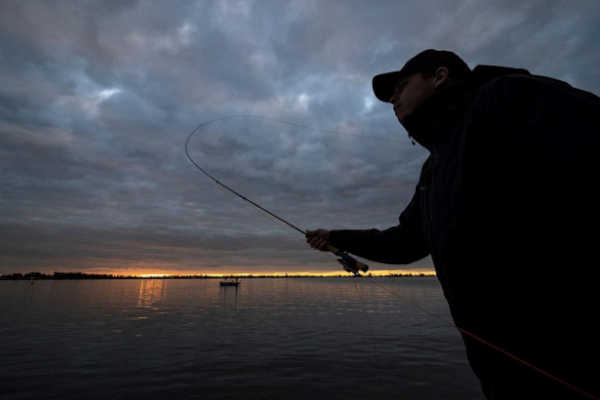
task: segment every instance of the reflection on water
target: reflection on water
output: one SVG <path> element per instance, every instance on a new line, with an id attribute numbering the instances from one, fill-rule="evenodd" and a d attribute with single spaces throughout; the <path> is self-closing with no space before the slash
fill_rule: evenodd
<path id="1" fill-rule="evenodd" d="M 223 308 L 229 308 L 238 311 L 238 304 L 239 286 L 220 286 L 220 290 L 222 294 L 222 304 Z"/>
<path id="2" fill-rule="evenodd" d="M 149 307 L 156 303 L 160 302 L 165 295 L 165 294 L 169 280 L 165 279 L 140 279 L 139 282 L 138 298 L 137 307 Z"/>
<path id="3" fill-rule="evenodd" d="M 436 279 L 333 279 L 283 279 L 244 279 L 239 287 L 219 287 L 219 280 L 175 280 L 163 279 L 80 281 L 39 281 L 32 286 L 27 282 L 0 281 L 0 358 L 4 365 L 0 379 L 0 398 L 12 400 L 30 398 L 78 399 L 84 397 L 94 399 L 121 398 L 284 399 L 325 399 L 404 398 L 417 399 L 446 398 L 481 399 L 478 385 L 467 365 L 461 340 L 456 330 L 448 326 L 449 314 Z"/>

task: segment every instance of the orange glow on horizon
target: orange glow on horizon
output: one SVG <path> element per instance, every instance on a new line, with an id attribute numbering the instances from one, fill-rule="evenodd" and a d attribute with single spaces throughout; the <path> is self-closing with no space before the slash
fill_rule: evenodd
<path id="1" fill-rule="evenodd" d="M 343 269 L 324 271 L 315 270 L 307 271 L 270 271 L 266 270 L 260 271 L 244 271 L 240 270 L 222 271 L 180 270 L 136 269 L 102 270 L 97 269 L 86 273 L 93 274 L 103 274 L 121 276 L 130 276 L 144 278 L 162 278 L 174 276 L 194 276 L 216 278 L 231 276 L 246 277 L 268 276 L 279 277 L 291 276 L 310 277 L 326 277 L 351 276 L 351 274 L 342 270 Z M 431 269 L 387 269 L 385 270 L 373 270 L 361 275 L 370 276 L 409 275 L 418 275 L 435 276 L 435 271 Z"/>

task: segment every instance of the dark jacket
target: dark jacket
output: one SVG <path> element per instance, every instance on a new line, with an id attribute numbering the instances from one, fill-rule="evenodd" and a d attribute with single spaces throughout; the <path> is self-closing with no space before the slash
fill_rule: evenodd
<path id="1" fill-rule="evenodd" d="M 598 315 L 598 262 L 596 258 L 600 225 L 599 167 L 600 157 L 600 98 L 555 79 L 531 75 L 525 70 L 480 66 L 474 69 L 472 81 L 450 87 L 428 100 L 404 125 L 410 135 L 430 151 L 411 202 L 399 217 L 399 224 L 385 230 L 334 230 L 329 237 L 333 245 L 370 260 L 394 264 L 407 264 L 430 255 L 456 325 L 509 352 L 580 389 L 600 395 L 596 386 L 597 368 L 590 369 L 585 363 L 586 358 L 596 363 L 600 333 L 595 323 Z M 487 396 L 497 398 L 527 398 L 527 388 L 515 393 L 517 382 L 532 388 L 538 399 L 542 389 L 555 398 L 578 397 L 576 390 L 560 384 L 463 334 L 469 360 Z"/>

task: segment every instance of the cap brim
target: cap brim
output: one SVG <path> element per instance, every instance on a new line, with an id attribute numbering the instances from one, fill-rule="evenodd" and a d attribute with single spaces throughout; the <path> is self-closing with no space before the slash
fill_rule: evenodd
<path id="1" fill-rule="evenodd" d="M 394 92 L 394 88 L 397 82 L 402 75 L 402 71 L 393 71 L 376 75 L 372 80 L 372 85 L 375 96 L 382 102 L 389 102 L 390 99 Z"/>

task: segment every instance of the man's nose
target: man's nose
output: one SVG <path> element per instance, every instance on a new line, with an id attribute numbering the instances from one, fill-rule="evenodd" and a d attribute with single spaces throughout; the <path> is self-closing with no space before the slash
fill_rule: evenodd
<path id="1" fill-rule="evenodd" d="M 395 91 L 391 96 L 388 101 L 395 106 L 396 108 L 399 103 L 399 91 Z"/>

